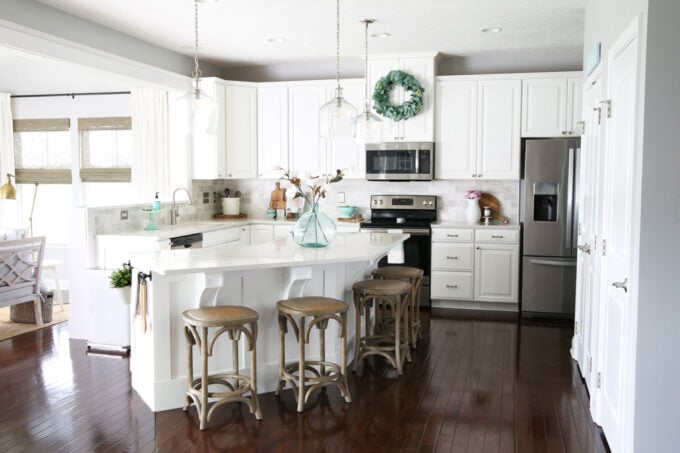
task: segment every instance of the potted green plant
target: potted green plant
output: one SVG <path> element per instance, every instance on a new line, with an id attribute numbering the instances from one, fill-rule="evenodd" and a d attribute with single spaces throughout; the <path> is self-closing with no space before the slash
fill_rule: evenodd
<path id="1" fill-rule="evenodd" d="M 123 304 L 130 304 L 131 296 L 130 288 L 132 279 L 132 270 L 131 266 L 127 264 L 123 264 L 122 268 L 118 268 L 113 271 L 110 276 L 110 287 L 118 291 L 121 300 Z"/>

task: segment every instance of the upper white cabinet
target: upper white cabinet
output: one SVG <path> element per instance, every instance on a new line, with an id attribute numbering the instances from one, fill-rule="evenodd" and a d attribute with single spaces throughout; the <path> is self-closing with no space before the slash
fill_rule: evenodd
<path id="1" fill-rule="evenodd" d="M 404 58 L 369 58 L 369 94 L 371 98 L 377 81 L 393 70 L 401 70 L 414 76 L 424 89 L 422 109 L 418 114 L 408 120 L 396 121 L 383 117 L 382 139 L 387 142 L 392 141 L 434 141 L 434 110 L 433 105 L 435 85 L 434 80 L 434 56 L 432 57 Z M 390 94 L 391 102 L 396 105 L 408 100 L 411 95 L 400 86 L 394 86 Z"/>
<path id="2" fill-rule="evenodd" d="M 288 87 L 278 85 L 260 85 L 258 89 L 258 177 L 263 178 L 278 178 L 281 174 L 280 168 L 288 169 Z"/>
<path id="3" fill-rule="evenodd" d="M 244 82 L 230 82 L 212 78 L 206 78 L 201 81 L 201 89 L 216 100 L 218 108 L 217 113 L 217 126 L 215 134 L 199 132 L 193 134 L 193 179 L 214 179 L 247 178 L 256 176 L 257 141 L 257 88 L 255 84 Z"/>
<path id="4" fill-rule="evenodd" d="M 520 136 L 519 132 L 521 99 L 520 100 L 521 84 L 520 79 L 489 77 L 450 76 L 437 78 L 437 89 L 435 114 L 436 122 L 435 127 L 436 179 L 518 179 L 520 164 Z"/>
<path id="5" fill-rule="evenodd" d="M 319 109 L 334 96 L 336 81 L 319 81 L 260 84 L 258 100 L 259 105 L 258 134 L 259 138 L 258 153 L 258 177 L 263 178 L 278 178 L 281 174 L 280 168 L 289 169 L 301 175 L 316 176 L 344 168 L 348 177 L 364 177 L 363 148 L 355 143 L 353 138 L 330 140 L 321 138 L 319 128 Z M 340 81 L 345 99 L 357 108 L 358 112 L 363 109 L 363 80 Z"/>
<path id="6" fill-rule="evenodd" d="M 555 73 L 533 74 L 529 77 L 525 77 L 522 82 L 522 137 L 547 137 L 580 136 L 582 85 L 582 76 L 580 72 L 568 72 L 566 73 Z"/>

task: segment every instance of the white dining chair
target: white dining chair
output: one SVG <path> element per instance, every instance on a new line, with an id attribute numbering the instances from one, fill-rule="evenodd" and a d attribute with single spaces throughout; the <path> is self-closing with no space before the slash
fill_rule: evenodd
<path id="1" fill-rule="evenodd" d="M 0 241 L 0 307 L 4 307 L 27 302 L 34 302 L 36 324 L 43 325 L 41 305 L 40 277 L 45 245 L 45 237 L 36 237 L 34 238 L 4 241 Z"/>

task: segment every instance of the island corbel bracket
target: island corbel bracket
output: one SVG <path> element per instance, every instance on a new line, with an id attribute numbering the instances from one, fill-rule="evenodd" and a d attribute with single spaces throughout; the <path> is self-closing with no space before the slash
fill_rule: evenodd
<path id="1" fill-rule="evenodd" d="M 285 268 L 283 276 L 285 290 L 282 298 L 287 299 L 301 297 L 306 284 L 312 279 L 312 266 L 303 266 L 301 267 L 291 267 Z"/>

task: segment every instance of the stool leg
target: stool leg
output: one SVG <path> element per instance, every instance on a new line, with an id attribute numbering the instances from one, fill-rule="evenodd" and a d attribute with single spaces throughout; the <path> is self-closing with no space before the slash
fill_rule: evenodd
<path id="1" fill-rule="evenodd" d="M 199 416 L 199 429 L 204 430 L 207 423 L 208 405 L 208 328 L 204 327 L 201 330 L 201 343 L 200 347 L 201 353 L 201 404 Z"/>
<path id="2" fill-rule="evenodd" d="M 258 326 L 256 322 L 250 324 L 251 330 L 250 354 L 251 366 L 251 400 L 253 406 L 251 412 L 254 412 L 256 419 L 262 421 L 262 416 L 259 404 L 259 400 L 257 388 L 257 359 L 256 348 L 258 332 Z"/>
<path id="3" fill-rule="evenodd" d="M 187 411 L 191 401 L 190 393 L 192 389 L 193 373 L 193 349 L 194 339 L 189 329 L 186 325 L 184 328 L 185 337 L 185 341 L 187 346 L 187 390 L 183 407 L 183 411 Z"/>
<path id="4" fill-rule="evenodd" d="M 325 357 L 325 341 L 326 327 L 328 320 L 325 320 L 317 324 L 319 332 L 320 357 L 321 364 L 320 367 L 320 372 L 321 376 L 326 376 Z"/>
<path id="5" fill-rule="evenodd" d="M 239 356 L 238 347 L 240 336 L 237 330 L 235 334 L 232 333 L 232 342 L 231 340 L 232 348 L 232 365 L 233 373 L 237 375 L 239 374 Z M 238 389 L 240 384 L 238 377 L 235 381 L 235 388 Z"/>
<path id="6" fill-rule="evenodd" d="M 278 319 L 279 323 L 279 339 L 280 337 L 279 346 L 279 374 L 278 383 L 275 391 L 275 395 L 279 396 L 281 390 L 285 384 L 284 374 L 285 368 L 285 336 L 287 332 L 287 320 L 283 315 L 279 315 Z"/>
<path id="7" fill-rule="evenodd" d="M 340 314 L 342 322 L 340 327 L 341 347 L 341 371 L 343 382 L 343 387 L 342 392 L 345 399 L 346 403 L 351 403 L 351 397 L 348 384 L 347 373 L 347 337 L 346 339 L 347 331 L 347 314 L 348 313 L 344 312 Z"/>
<path id="8" fill-rule="evenodd" d="M 305 392 L 305 369 L 306 365 L 305 354 L 306 332 L 305 321 L 305 317 L 301 315 L 299 323 L 299 334 L 298 338 L 299 352 L 299 367 L 298 399 L 297 412 L 304 412 Z"/>
<path id="9" fill-rule="evenodd" d="M 361 303 L 362 297 L 358 292 L 354 292 L 353 294 L 355 309 L 355 345 L 354 352 L 353 371 L 356 372 L 358 368 L 359 362 L 359 357 L 361 342 L 361 313 L 363 308 Z"/>
<path id="10" fill-rule="evenodd" d="M 401 323 L 403 314 L 402 307 L 402 303 L 401 296 L 397 295 L 395 298 L 396 302 L 395 311 L 398 313 L 395 313 L 395 355 L 398 375 L 403 375 L 401 352 Z"/>

